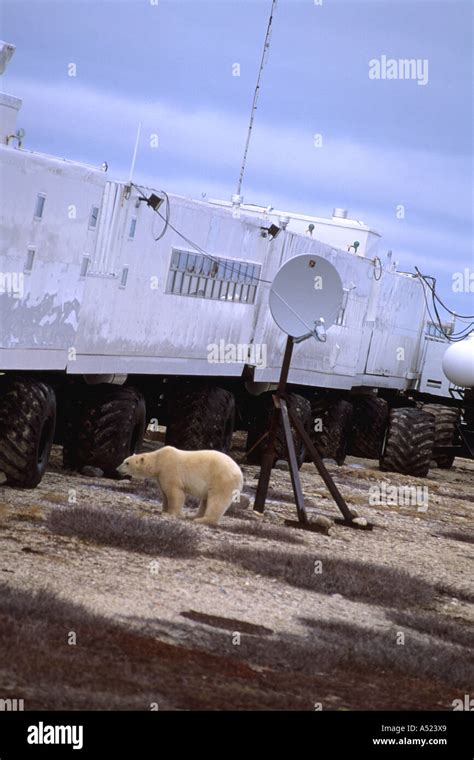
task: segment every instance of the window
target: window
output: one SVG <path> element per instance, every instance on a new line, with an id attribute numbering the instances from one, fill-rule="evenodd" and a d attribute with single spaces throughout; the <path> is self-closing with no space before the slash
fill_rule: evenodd
<path id="1" fill-rule="evenodd" d="M 36 251 L 33 247 L 28 247 L 26 259 L 24 267 L 24 273 L 31 273 L 33 267 Z"/>
<path id="2" fill-rule="evenodd" d="M 46 197 L 46 195 L 41 193 L 37 195 L 37 196 L 34 214 L 34 219 L 42 219 Z"/>
<path id="3" fill-rule="evenodd" d="M 219 258 L 173 249 L 171 259 L 166 288 L 167 293 L 238 303 L 254 304 L 257 286 L 261 270 L 261 266 L 257 264 Z"/>
<path id="4" fill-rule="evenodd" d="M 89 266 L 90 262 L 90 256 L 88 255 L 84 255 L 83 258 L 80 272 L 80 276 L 81 278 L 85 277 L 88 271 Z"/>
<path id="5" fill-rule="evenodd" d="M 128 239 L 133 239 L 135 235 L 136 228 L 137 222 L 137 218 L 133 217 L 131 220 L 128 237 L 130 238 Z"/>
<path id="6" fill-rule="evenodd" d="M 96 229 L 99 213 L 99 207 L 95 206 L 93 206 L 91 210 L 91 212 L 89 222 L 89 229 Z"/>
<path id="7" fill-rule="evenodd" d="M 122 270 L 121 280 L 120 284 L 120 288 L 125 288 L 127 283 L 128 275 L 129 270 L 128 267 L 124 267 Z"/>

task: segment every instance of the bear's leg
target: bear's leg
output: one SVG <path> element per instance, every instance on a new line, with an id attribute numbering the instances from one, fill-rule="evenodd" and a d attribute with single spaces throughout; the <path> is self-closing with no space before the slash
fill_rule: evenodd
<path id="1" fill-rule="evenodd" d="M 167 506 L 167 513 L 173 516 L 180 516 L 185 502 L 185 491 L 178 487 L 175 487 L 168 490 L 166 494 Z"/>
<path id="2" fill-rule="evenodd" d="M 168 512 L 168 501 L 167 497 L 163 492 L 162 497 L 162 512 L 164 513 Z"/>
<path id="3" fill-rule="evenodd" d="M 206 511 L 207 507 L 207 497 L 203 497 L 199 505 L 199 507 L 194 519 L 202 518 L 204 515 Z"/>
<path id="4" fill-rule="evenodd" d="M 207 525 L 217 525 L 220 519 L 231 504 L 234 490 L 233 487 L 227 487 L 224 489 L 220 489 L 216 494 L 209 491 L 207 499 L 207 509 L 202 517 L 197 517 L 194 522 Z"/>

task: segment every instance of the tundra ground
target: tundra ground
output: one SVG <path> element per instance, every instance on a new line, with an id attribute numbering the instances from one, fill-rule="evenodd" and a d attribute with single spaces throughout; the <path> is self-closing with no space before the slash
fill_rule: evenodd
<path id="1" fill-rule="evenodd" d="M 349 505 L 375 524 L 372 533 L 334 525 L 329 536 L 285 527 L 283 520 L 296 517 L 288 471 L 274 469 L 266 511 L 262 518 L 250 509 L 233 509 L 216 529 L 161 516 L 159 488 L 153 483 L 109 480 L 65 473 L 60 466 L 60 449 L 55 448 L 48 472 L 39 487 L 29 492 L 0 486 L 0 699 L 24 699 L 25 709 L 160 710 L 296 709 L 301 710 L 452 710 L 452 703 L 473 690 L 474 592 L 472 585 L 474 486 L 474 463 L 458 458 L 450 471 L 433 468 L 425 480 L 380 472 L 376 461 L 348 458 L 344 466 L 328 465 Z M 384 485 L 427 487 L 428 507 L 369 505 L 370 488 Z M 313 465 L 305 464 L 300 472 L 309 514 L 339 515 Z M 234 456 L 242 465 L 248 494 L 255 492 L 257 468 L 243 464 L 242 438 L 236 435 Z"/>

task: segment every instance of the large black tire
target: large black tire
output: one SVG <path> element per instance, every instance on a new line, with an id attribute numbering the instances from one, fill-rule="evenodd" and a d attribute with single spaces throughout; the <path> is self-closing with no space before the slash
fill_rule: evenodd
<path id="1" fill-rule="evenodd" d="M 332 399 L 328 397 L 314 399 L 312 406 L 312 425 L 311 438 L 321 457 L 334 459 L 339 466 L 344 464 L 351 434 L 353 413 L 353 404 L 343 399 Z"/>
<path id="2" fill-rule="evenodd" d="M 260 395 L 261 404 L 258 415 L 248 433 L 246 446 L 247 460 L 250 464 L 260 464 L 267 445 L 267 438 L 257 443 L 264 433 L 268 430 L 271 416 L 274 406 L 271 392 Z M 288 396 L 290 406 L 297 414 L 304 426 L 306 431 L 310 434 L 311 422 L 311 404 L 305 397 L 291 392 Z M 282 423 L 280 422 L 275 445 L 275 454 L 274 465 L 278 459 L 287 461 L 288 457 Z M 306 447 L 297 435 L 296 431 L 290 421 L 298 466 L 300 468 L 306 459 Z"/>
<path id="3" fill-rule="evenodd" d="M 380 462 L 380 469 L 418 477 L 425 477 L 429 470 L 435 438 L 435 420 L 433 415 L 414 408 L 400 408 L 390 410 L 389 423 Z"/>
<path id="4" fill-rule="evenodd" d="M 132 387 L 103 384 L 82 389 L 80 397 L 73 399 L 73 409 L 68 423 L 67 439 L 64 443 L 63 456 L 65 466 L 80 470 L 86 465 L 101 468 L 106 476 L 115 477 L 117 468 L 125 458 L 139 451 L 142 443 L 146 426 L 146 408 L 145 401 L 141 393 Z"/>
<path id="5" fill-rule="evenodd" d="M 235 401 L 232 393 L 224 389 L 209 385 L 204 385 L 199 387 L 183 384 L 170 393 L 168 399 L 168 422 L 166 430 L 165 444 L 184 450 L 216 450 L 228 454 L 231 449 L 235 418 Z"/>
<path id="6" fill-rule="evenodd" d="M 451 407 L 435 404 L 423 404 L 423 411 L 434 415 L 435 419 L 435 439 L 434 446 L 450 446 L 455 444 L 456 440 L 456 424 L 459 420 L 460 412 L 456 407 Z M 455 457 L 455 453 L 449 453 L 445 454 L 433 454 L 432 458 L 436 461 L 438 468 L 444 469 L 448 469 L 452 467 Z"/>
<path id="7" fill-rule="evenodd" d="M 350 454 L 354 456 L 378 460 L 381 454 L 388 421 L 389 409 L 386 400 L 373 396 L 356 396 L 354 400 L 354 413 L 350 446 Z"/>
<path id="8" fill-rule="evenodd" d="M 16 377 L 11 379 L 7 378 L 0 388 L 0 471 L 6 475 L 6 484 L 21 488 L 34 488 L 39 484 L 45 472 L 54 438 L 56 419 L 56 401 L 54 392 L 48 385 L 27 377 Z"/>

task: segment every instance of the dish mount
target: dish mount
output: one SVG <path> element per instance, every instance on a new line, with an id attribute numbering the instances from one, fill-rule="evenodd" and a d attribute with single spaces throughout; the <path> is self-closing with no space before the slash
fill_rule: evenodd
<path id="1" fill-rule="evenodd" d="M 311 522 L 305 507 L 291 425 L 292 423 L 297 435 L 305 446 L 317 470 L 342 514 L 342 518 L 336 518 L 334 522 L 348 527 L 371 530 L 374 526 L 362 518 L 354 517 L 317 451 L 298 415 L 290 405 L 286 388 L 294 345 L 311 337 L 323 343 L 327 340 L 326 332 L 333 324 L 341 307 L 343 294 L 342 282 L 335 267 L 324 258 L 310 254 L 304 254 L 292 258 L 283 265 L 275 277 L 270 290 L 269 305 L 273 319 L 280 329 L 288 335 L 278 386 L 273 398 L 274 406 L 271 415 L 268 429 L 260 441 L 266 439 L 266 447 L 263 455 L 254 506 L 254 510 L 263 513 L 272 469 L 276 454 L 276 442 L 280 425 L 283 431 L 298 519 L 284 521 L 288 526 L 329 534 L 330 522 L 320 517 Z"/>

